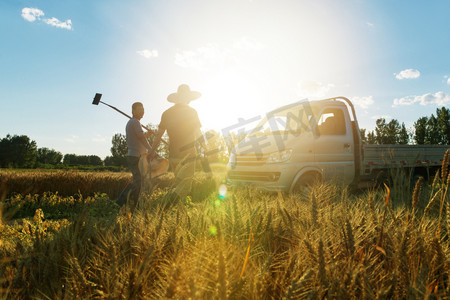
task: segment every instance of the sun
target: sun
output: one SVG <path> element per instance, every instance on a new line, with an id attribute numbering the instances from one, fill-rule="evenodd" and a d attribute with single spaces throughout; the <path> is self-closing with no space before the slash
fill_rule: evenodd
<path id="1" fill-rule="evenodd" d="M 256 80 L 237 71 L 229 70 L 231 71 L 221 72 L 203 81 L 199 88 L 202 93 L 201 99 L 191 103 L 196 109 L 198 113 L 204 129 L 212 129 L 216 131 L 223 132 L 228 128 L 237 126 L 239 119 L 244 120 L 262 118 L 264 113 L 267 95 L 264 95 L 263 90 Z"/>

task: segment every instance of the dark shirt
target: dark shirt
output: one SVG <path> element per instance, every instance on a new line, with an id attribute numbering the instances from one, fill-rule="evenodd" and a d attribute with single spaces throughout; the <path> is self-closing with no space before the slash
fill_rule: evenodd
<path id="1" fill-rule="evenodd" d="M 170 158 L 183 158 L 189 154 L 195 154 L 195 146 L 196 134 L 201 127 L 201 124 L 195 109 L 186 104 L 176 104 L 165 111 L 162 115 L 159 127 L 162 130 L 167 130 L 169 138 L 169 154 Z"/>

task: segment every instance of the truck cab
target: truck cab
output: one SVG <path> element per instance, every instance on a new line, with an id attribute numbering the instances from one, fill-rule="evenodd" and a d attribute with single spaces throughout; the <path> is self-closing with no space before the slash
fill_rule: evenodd
<path id="1" fill-rule="evenodd" d="M 268 113 L 250 133 L 232 149 L 229 160 L 227 178 L 229 186 L 253 185 L 257 188 L 272 191 L 292 192 L 297 190 L 301 185 L 318 179 L 323 180 L 336 180 L 343 184 L 349 184 L 356 180 L 360 148 L 360 137 L 353 106 L 349 100 L 343 97 L 314 101 L 305 100 L 284 106 Z"/>

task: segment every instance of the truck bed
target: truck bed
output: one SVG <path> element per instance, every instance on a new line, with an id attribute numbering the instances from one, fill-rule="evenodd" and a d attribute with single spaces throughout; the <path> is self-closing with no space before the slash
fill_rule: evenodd
<path id="1" fill-rule="evenodd" d="M 362 170 L 367 173 L 367 170 L 390 167 L 396 167 L 403 166 L 407 167 L 428 166 L 438 166 L 442 165 L 443 158 L 446 150 L 450 148 L 450 145 L 382 145 L 362 144 Z"/>

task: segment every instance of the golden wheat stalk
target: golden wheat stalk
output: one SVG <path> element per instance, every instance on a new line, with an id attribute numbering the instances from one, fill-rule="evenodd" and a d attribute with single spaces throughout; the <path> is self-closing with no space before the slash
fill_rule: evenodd
<path id="1" fill-rule="evenodd" d="M 390 195 L 390 191 L 389 187 L 385 184 L 384 185 L 386 189 L 386 193 L 385 207 L 383 215 L 379 237 L 377 245 L 381 247 L 382 247 L 382 242 L 384 225 L 386 217 L 386 213 L 388 209 L 389 199 Z"/>
<path id="2" fill-rule="evenodd" d="M 346 236 L 346 242 L 349 253 L 349 256 L 353 256 L 355 252 L 355 242 L 353 233 L 351 225 L 349 220 L 347 219 L 345 222 L 345 228 L 344 232 Z"/>
<path id="3" fill-rule="evenodd" d="M 444 191 L 442 197 L 441 197 L 439 215 L 439 219 L 438 223 L 437 236 L 439 236 L 441 232 L 442 218 L 444 212 L 443 211 L 445 204 L 445 203 L 447 200 L 448 185 L 447 184 L 444 188 Z"/>
<path id="4" fill-rule="evenodd" d="M 422 187 L 422 185 L 423 177 L 419 177 L 419 178 L 416 183 L 413 192 L 412 203 L 412 207 L 413 211 L 415 211 L 418 205 L 420 194 Z"/>
<path id="5" fill-rule="evenodd" d="M 319 273 L 318 275 L 321 282 L 324 286 L 328 286 L 328 282 L 327 278 L 326 269 L 324 250 L 323 242 L 321 238 L 319 241 L 318 253 L 319 263 Z"/>
<path id="6" fill-rule="evenodd" d="M 441 177 L 444 181 L 447 177 L 448 173 L 448 164 L 449 150 L 447 150 L 444 155 L 442 164 L 441 173 Z"/>
<path id="7" fill-rule="evenodd" d="M 311 216 L 312 224 L 314 225 L 318 225 L 318 208 L 317 199 L 314 192 L 312 193 L 311 194 Z"/>
<path id="8" fill-rule="evenodd" d="M 433 191 L 436 186 L 437 186 L 439 178 L 439 172 L 436 172 L 432 183 L 432 189 Z"/>
<path id="9" fill-rule="evenodd" d="M 244 261 L 244 262 L 241 273 L 240 274 L 240 280 L 243 276 L 249 259 L 249 256 L 251 247 L 251 243 L 253 239 L 253 235 L 252 230 L 250 232 L 246 254 Z"/>

